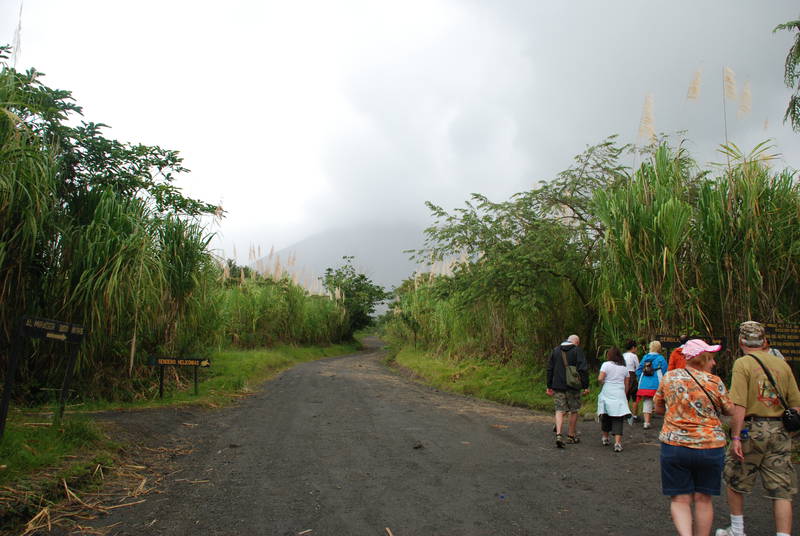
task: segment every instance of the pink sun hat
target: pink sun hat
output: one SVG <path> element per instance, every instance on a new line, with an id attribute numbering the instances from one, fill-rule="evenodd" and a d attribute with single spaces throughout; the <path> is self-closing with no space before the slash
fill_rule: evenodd
<path id="1" fill-rule="evenodd" d="M 695 357 L 704 352 L 717 352 L 721 350 L 721 345 L 710 345 L 699 339 L 691 339 L 685 343 L 682 352 L 687 360 Z"/>

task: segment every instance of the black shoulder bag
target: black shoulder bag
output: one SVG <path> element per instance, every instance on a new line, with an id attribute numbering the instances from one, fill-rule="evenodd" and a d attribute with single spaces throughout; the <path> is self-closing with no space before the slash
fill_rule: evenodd
<path id="1" fill-rule="evenodd" d="M 788 432 L 794 432 L 800 430 L 800 415 L 795 409 L 790 407 L 778 388 L 772 374 L 759 358 L 752 354 L 745 354 L 752 357 L 753 357 L 761 366 L 773 386 L 784 409 L 782 416 L 782 421 L 785 428 Z"/>
<path id="2" fill-rule="evenodd" d="M 691 373 L 686 367 L 685 369 L 686 373 L 692 378 L 703 391 L 706 395 L 711 403 L 714 410 L 718 418 L 722 412 L 717 406 L 713 399 L 708 392 L 703 386 Z"/>

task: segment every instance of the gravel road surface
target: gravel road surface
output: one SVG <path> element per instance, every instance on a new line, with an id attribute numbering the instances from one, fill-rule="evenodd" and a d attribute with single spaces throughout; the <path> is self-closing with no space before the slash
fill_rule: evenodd
<path id="1" fill-rule="evenodd" d="M 551 416 L 437 391 L 410 380 L 383 365 L 379 341 L 371 339 L 366 352 L 299 365 L 276 378 L 234 407 L 222 409 L 174 409 L 119 413 L 109 418 L 122 436 L 150 449 L 180 447 L 185 454 L 176 456 L 158 491 L 143 495 L 144 503 L 119 509 L 95 522 L 95 527 L 112 526 L 109 535 L 303 535 L 307 536 L 516 535 L 674 535 L 667 500 L 660 493 L 657 430 L 626 426 L 625 451 L 617 454 L 599 444 L 599 424 L 580 422 L 583 443 L 561 450 L 554 448 Z M 768 534 L 772 527 L 769 502 L 756 494 L 748 499 L 746 519 L 748 534 Z M 722 498 L 716 499 L 716 527 L 727 525 L 727 508 Z"/>

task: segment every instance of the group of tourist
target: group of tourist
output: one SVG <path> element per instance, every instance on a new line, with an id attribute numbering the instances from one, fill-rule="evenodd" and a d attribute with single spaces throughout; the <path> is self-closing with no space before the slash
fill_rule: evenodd
<path id="1" fill-rule="evenodd" d="M 622 353 L 618 347 L 609 348 L 597 380 L 602 386 L 597 403 L 597 412 L 601 426 L 601 441 L 604 446 L 613 445 L 614 452 L 622 452 L 623 427 L 626 420 L 633 424 L 641 404 L 644 428 L 651 428 L 653 412 L 664 416 L 659 438 L 662 493 L 670 498 L 670 512 L 677 531 L 681 536 L 710 535 L 713 519 L 712 495 L 720 495 L 723 476 L 726 483 L 731 522 L 730 527 L 716 530 L 716 536 L 744 536 L 744 494 L 751 492 L 758 474 L 772 503 L 777 536 L 789 536 L 792 523 L 792 498 L 797 492 L 796 474 L 791 459 L 792 439 L 782 420 L 784 404 L 800 410 L 800 391 L 791 369 L 780 354 L 770 349 L 763 325 L 749 320 L 739 326 L 738 345 L 743 355 L 734 362 L 730 389 L 712 372 L 720 345 L 711 345 L 700 339 L 681 338 L 681 345 L 665 360 L 660 341 L 649 342 L 648 353 L 638 360 L 636 343 L 628 340 Z M 547 394 L 554 398 L 556 447 L 565 449 L 565 444 L 581 442 L 576 428 L 582 396 L 589 393 L 589 369 L 577 335 L 572 335 L 551 353 L 547 371 Z M 726 450 L 728 439 L 721 419 L 723 415 L 730 417 L 730 444 Z M 562 433 L 565 414 L 569 416 L 566 439 Z"/>

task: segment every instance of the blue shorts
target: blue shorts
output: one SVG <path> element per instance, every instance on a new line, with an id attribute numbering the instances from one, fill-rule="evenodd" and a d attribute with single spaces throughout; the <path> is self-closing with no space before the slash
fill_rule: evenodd
<path id="1" fill-rule="evenodd" d="M 699 449 L 671 445 L 662 443 L 660 456 L 661 468 L 662 494 L 669 496 L 691 494 L 696 492 L 711 495 L 720 495 L 721 485 L 721 476 L 724 463 L 725 448 Z"/>

